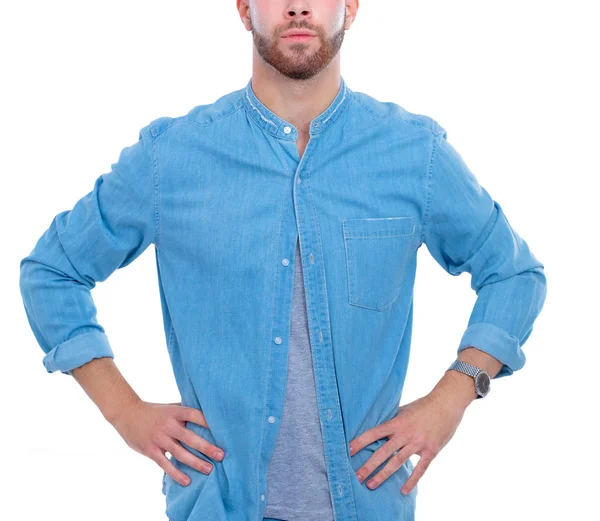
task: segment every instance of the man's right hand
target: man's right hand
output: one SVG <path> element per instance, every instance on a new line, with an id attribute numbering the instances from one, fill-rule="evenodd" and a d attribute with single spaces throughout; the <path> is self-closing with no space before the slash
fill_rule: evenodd
<path id="1" fill-rule="evenodd" d="M 166 473 L 183 486 L 187 486 L 190 482 L 190 478 L 174 466 L 170 459 L 166 457 L 165 452 L 169 453 L 181 462 L 208 475 L 212 470 L 212 465 L 190 452 L 178 442 L 182 441 L 187 445 L 212 458 L 219 460 L 223 459 L 214 452 L 222 450 L 184 426 L 186 422 L 192 422 L 208 428 L 203 412 L 199 409 L 183 406 L 179 403 L 162 404 L 146 402 L 142 400 L 136 400 L 134 404 L 128 406 L 126 411 L 122 411 L 118 418 L 111 422 L 129 447 L 155 461 Z"/>

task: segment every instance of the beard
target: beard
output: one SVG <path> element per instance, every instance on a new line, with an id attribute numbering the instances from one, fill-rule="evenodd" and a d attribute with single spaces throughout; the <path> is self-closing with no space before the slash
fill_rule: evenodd
<path id="1" fill-rule="evenodd" d="M 344 25 L 328 38 L 320 28 L 314 29 L 304 24 L 295 24 L 284 29 L 310 29 L 318 34 L 313 38 L 318 38 L 319 43 L 316 51 L 311 50 L 315 43 L 315 41 L 291 43 L 282 43 L 280 35 L 280 31 L 276 31 L 275 37 L 269 38 L 255 29 L 252 23 L 252 33 L 254 44 L 259 54 L 265 62 L 269 64 L 284 76 L 297 80 L 306 80 L 312 78 L 327 66 L 340 50 L 344 38 L 345 30 Z M 282 50 L 283 45 L 287 47 L 287 51 Z M 344 22 L 346 13 L 344 11 Z"/>

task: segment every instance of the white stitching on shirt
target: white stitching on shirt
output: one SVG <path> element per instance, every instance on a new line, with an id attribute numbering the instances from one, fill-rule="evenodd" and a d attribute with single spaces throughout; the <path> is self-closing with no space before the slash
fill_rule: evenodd
<path id="1" fill-rule="evenodd" d="M 270 123 L 276 127 L 278 126 L 272 121 L 264 117 L 260 110 L 253 104 L 248 94 L 247 90 L 246 89 L 245 95 L 252 107 L 258 112 L 262 119 L 269 123 Z"/>

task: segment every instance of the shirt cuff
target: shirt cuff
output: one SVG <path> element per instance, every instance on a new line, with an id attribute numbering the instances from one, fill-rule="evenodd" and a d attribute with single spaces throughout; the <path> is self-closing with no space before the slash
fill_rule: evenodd
<path id="1" fill-rule="evenodd" d="M 58 370 L 67 375 L 71 375 L 68 371 L 84 364 L 96 358 L 106 357 L 115 358 L 106 334 L 99 331 L 91 331 L 76 336 L 54 347 L 43 359 L 43 363 L 48 373 L 54 372 Z"/>
<path id="2" fill-rule="evenodd" d="M 521 348 L 518 338 L 510 334 L 505 330 L 491 323 L 477 323 L 468 327 L 464 333 L 457 350 L 457 354 L 469 347 L 474 347 L 492 356 L 504 364 L 494 379 L 512 375 L 514 371 L 522 368 L 525 363 L 526 358 Z"/>

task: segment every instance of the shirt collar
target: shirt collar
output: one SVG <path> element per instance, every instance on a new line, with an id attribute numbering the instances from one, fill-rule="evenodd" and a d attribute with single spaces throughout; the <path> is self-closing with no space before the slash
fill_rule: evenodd
<path id="1" fill-rule="evenodd" d="M 252 79 L 251 77 L 246 86 L 242 91 L 242 98 L 244 107 L 248 115 L 264 130 L 276 137 L 282 139 L 296 141 L 298 138 L 298 131 L 296 127 L 289 122 L 281 118 L 265 106 L 257 97 L 252 88 Z M 333 123 L 337 119 L 349 102 L 352 92 L 347 86 L 344 78 L 340 75 L 340 87 L 336 96 L 327 109 L 311 121 L 309 131 L 311 136 L 322 132 Z"/>

